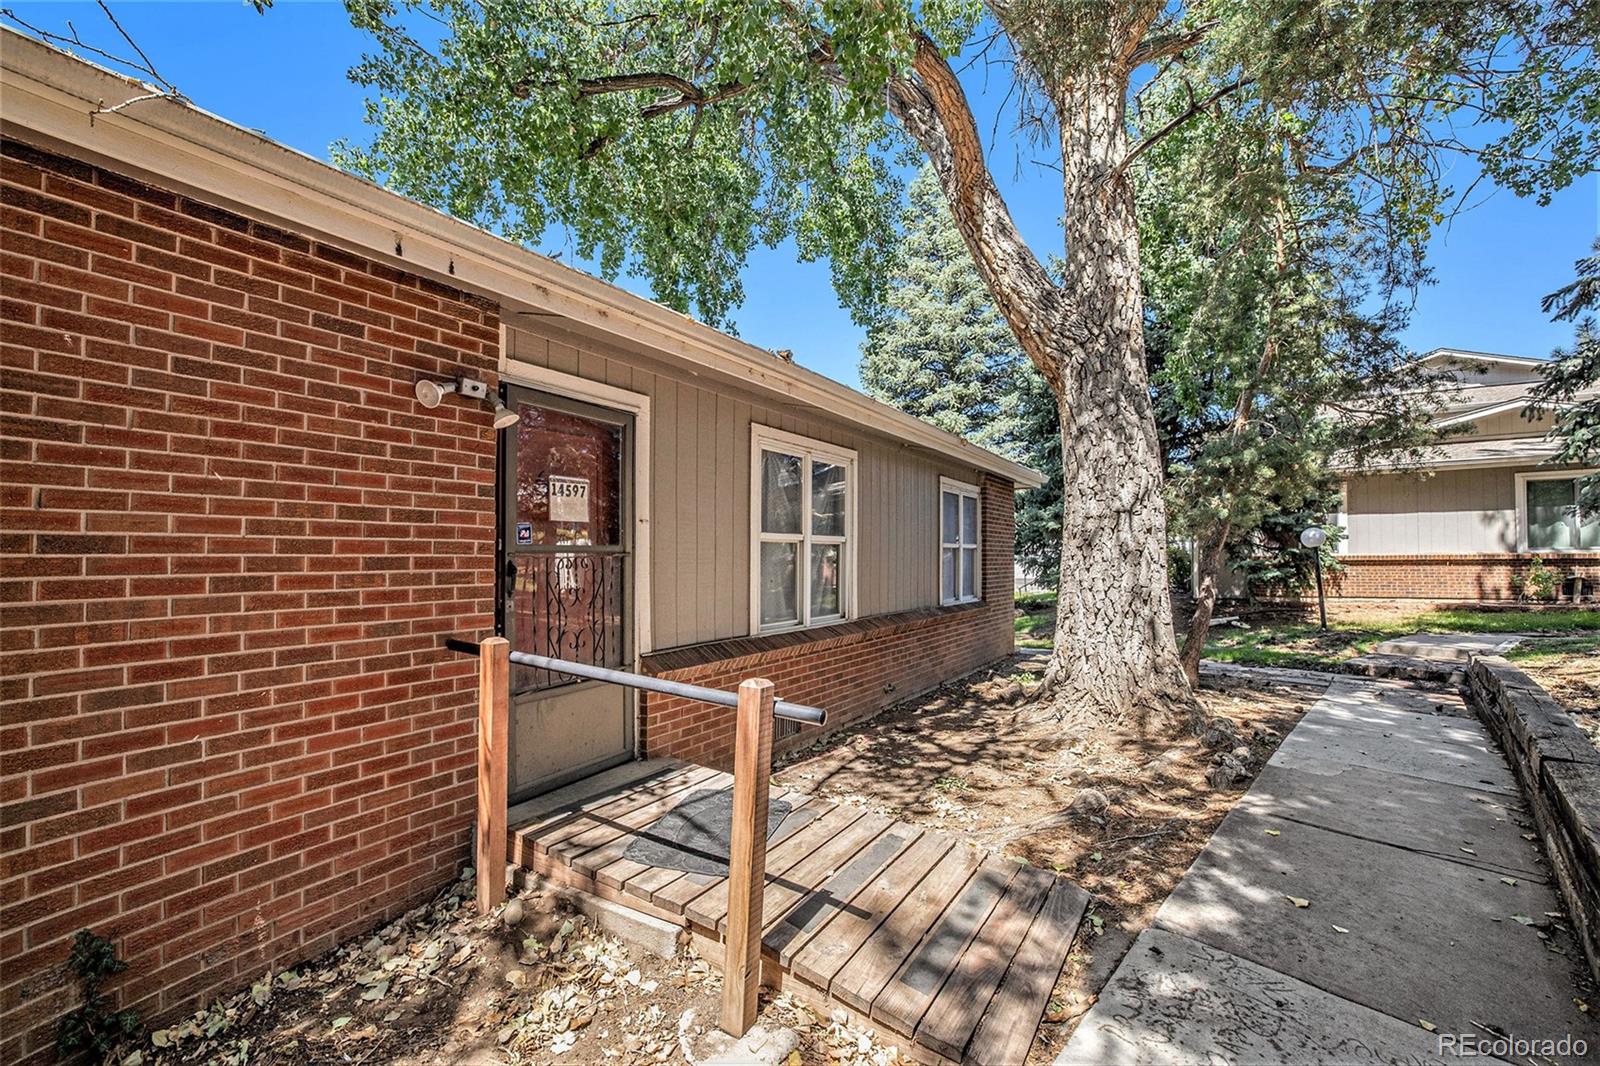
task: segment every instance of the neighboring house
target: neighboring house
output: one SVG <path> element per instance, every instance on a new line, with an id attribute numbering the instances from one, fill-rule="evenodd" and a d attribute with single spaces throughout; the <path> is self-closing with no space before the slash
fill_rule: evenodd
<path id="1" fill-rule="evenodd" d="M 146 87 L 8 31 L 0 39 L 3 495 L 0 499 L 5 770 L 0 865 L 0 1061 L 37 1062 L 48 1056 L 56 1017 L 75 1000 L 60 966 L 81 927 L 113 932 L 131 965 L 123 984 L 146 1011 L 172 1011 L 324 949 L 427 899 L 466 862 L 476 786 L 476 662 L 445 650 L 445 638 L 507 633 L 517 648 L 729 688 L 750 675 L 773 677 L 783 698 L 825 707 L 839 725 L 1004 656 L 1013 649 L 1013 492 L 1040 484 L 1039 475 L 778 357 L 170 98 L 142 99 Z M 666 754 L 717 764 L 731 752 L 732 716 L 721 709 L 518 670 L 508 801 L 633 758 Z"/>
<path id="2" fill-rule="evenodd" d="M 1582 574 L 1589 596 L 1600 581 L 1600 515 L 1581 509 L 1577 482 L 1600 471 L 1552 464 L 1556 445 L 1547 436 L 1553 422 L 1549 412 L 1533 420 L 1524 415 L 1532 387 L 1538 381 L 1543 360 L 1441 348 L 1423 357 L 1424 364 L 1452 373 L 1460 384 L 1449 393 L 1435 424 L 1458 432 L 1428 450 L 1422 466 L 1372 471 L 1346 479 L 1339 522 L 1345 534 L 1339 548 L 1343 570 L 1329 583 L 1332 594 L 1351 597 L 1505 600 L 1518 596 L 1521 576 L 1536 555 L 1565 579 Z"/>

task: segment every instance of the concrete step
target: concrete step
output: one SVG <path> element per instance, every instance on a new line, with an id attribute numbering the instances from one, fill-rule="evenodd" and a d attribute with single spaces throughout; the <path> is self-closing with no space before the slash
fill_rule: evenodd
<path id="1" fill-rule="evenodd" d="M 1458 686 L 1465 683 L 1467 662 L 1461 662 L 1425 659 L 1406 655 L 1375 652 L 1348 660 L 1340 664 L 1345 672 L 1373 678 L 1389 678 Z"/>

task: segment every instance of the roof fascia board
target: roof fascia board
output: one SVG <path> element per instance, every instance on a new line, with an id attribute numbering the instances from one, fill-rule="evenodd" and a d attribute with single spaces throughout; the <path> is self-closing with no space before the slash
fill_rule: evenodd
<path id="1" fill-rule="evenodd" d="M 210 199 L 222 198 L 249 214 L 283 220 L 364 254 L 518 305 L 554 312 L 631 342 L 883 431 L 888 435 L 1011 480 L 1019 491 L 1043 485 L 1043 475 L 692 319 L 387 190 L 188 105 L 167 98 L 149 99 L 125 110 L 89 116 L 105 100 L 137 95 L 145 86 L 5 28 L 0 63 L 6 97 L 5 128 L 25 130 L 114 166 L 132 167 Z"/>
<path id="2" fill-rule="evenodd" d="M 1468 361 L 1495 362 L 1506 363 L 1526 367 L 1538 367 L 1546 364 L 1546 360 L 1529 357 L 1514 356 L 1445 348 L 1433 350 L 1419 358 L 1418 362 L 1424 363 L 1442 359 L 1454 359 Z"/>

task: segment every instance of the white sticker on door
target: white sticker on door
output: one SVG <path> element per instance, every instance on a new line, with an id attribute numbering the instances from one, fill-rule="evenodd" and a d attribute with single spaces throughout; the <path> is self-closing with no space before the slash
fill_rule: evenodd
<path id="1" fill-rule="evenodd" d="M 555 475 L 550 475 L 548 479 L 550 520 L 555 523 L 584 524 L 590 522 L 589 505 L 590 479 Z"/>

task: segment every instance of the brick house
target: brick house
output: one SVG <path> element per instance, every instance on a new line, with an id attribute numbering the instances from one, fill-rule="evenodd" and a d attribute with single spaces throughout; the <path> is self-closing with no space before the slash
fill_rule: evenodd
<path id="1" fill-rule="evenodd" d="M 78 928 L 112 934 L 129 962 L 122 1002 L 168 1016 L 361 932 L 424 900 L 467 862 L 475 786 L 475 662 L 444 650 L 445 638 L 505 632 L 520 649 L 724 686 L 761 673 L 788 699 L 827 707 L 840 724 L 997 659 L 1012 650 L 1013 494 L 1039 476 L 782 359 L 168 98 L 90 117 L 93 110 L 144 93 L 139 84 L 4 30 L 0 172 L 0 637 L 3 641 L 0 806 L 0 1060 L 26 1063 L 50 1057 L 56 1017 L 73 1002 L 60 964 Z M 708 708 L 525 672 L 516 678 L 508 803 L 631 759 L 666 753 L 715 765 L 731 750 L 731 719 Z"/>
<path id="2" fill-rule="evenodd" d="M 1414 598 L 1475 601 L 1512 600 L 1519 594 L 1522 576 L 1536 555 L 1572 588 L 1571 579 L 1580 576 L 1589 599 L 1600 589 L 1600 516 L 1585 509 L 1581 485 L 1600 471 L 1551 463 L 1557 444 L 1547 437 L 1554 419 L 1548 410 L 1534 418 L 1525 414 L 1543 360 L 1440 348 L 1422 357 L 1423 364 L 1457 380 L 1438 411 L 1434 424 L 1452 434 L 1428 450 L 1420 466 L 1377 467 L 1344 480 L 1338 523 L 1345 533 L 1338 547 L 1342 569 L 1330 583 L 1330 594 L 1353 598 Z"/>

